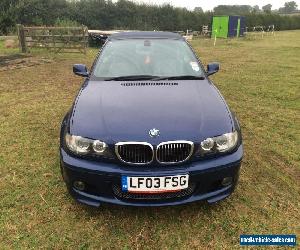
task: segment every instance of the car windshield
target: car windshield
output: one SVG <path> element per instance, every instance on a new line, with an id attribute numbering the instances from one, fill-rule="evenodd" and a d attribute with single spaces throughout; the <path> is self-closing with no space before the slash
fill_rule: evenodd
<path id="1" fill-rule="evenodd" d="M 182 40 L 160 39 L 128 39 L 126 40 L 116 40 L 108 41 L 102 51 L 97 61 L 93 71 L 93 77 L 100 78 L 116 78 L 125 77 L 124 80 L 129 76 L 128 80 L 139 77 L 146 79 L 150 79 L 156 77 L 166 77 L 187 76 L 190 80 L 193 77 L 203 77 L 204 73 L 193 52 L 186 42 Z"/>

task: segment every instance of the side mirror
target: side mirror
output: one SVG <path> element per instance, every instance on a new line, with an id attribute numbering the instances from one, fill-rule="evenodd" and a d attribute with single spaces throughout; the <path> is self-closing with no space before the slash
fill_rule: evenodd
<path id="1" fill-rule="evenodd" d="M 88 77 L 89 74 L 86 66 L 82 64 L 76 64 L 74 65 L 73 66 L 73 73 L 76 75 L 84 77 Z"/>
<path id="2" fill-rule="evenodd" d="M 212 63 L 209 63 L 207 66 L 207 74 L 208 76 L 214 74 L 219 71 L 220 67 L 220 64 L 216 62 Z"/>

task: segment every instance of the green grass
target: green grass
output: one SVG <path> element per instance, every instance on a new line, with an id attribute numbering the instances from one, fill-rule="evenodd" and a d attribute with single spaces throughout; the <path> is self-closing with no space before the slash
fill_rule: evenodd
<path id="1" fill-rule="evenodd" d="M 202 202 L 175 207 L 149 208 L 133 208 L 106 205 L 97 209 L 78 204 L 68 194 L 60 176 L 58 147 L 60 122 L 70 106 L 83 80 L 72 75 L 72 63 L 85 63 L 91 66 L 96 50 L 91 49 L 86 56 L 78 54 L 46 54 L 42 52 L 32 52 L 33 59 L 48 56 L 53 62 L 17 69 L 2 70 L 0 65 L 0 210 L 0 248 L 25 248 L 88 249 L 92 248 L 143 249 L 196 249 L 205 248 L 228 249 L 239 248 L 239 235 L 243 233 L 255 234 L 290 233 L 299 235 L 300 229 L 300 163 L 300 126 L 300 31 L 277 32 L 275 37 L 223 40 L 218 40 L 215 48 L 210 40 L 196 40 L 191 43 L 204 63 L 218 60 L 221 64 L 221 71 L 212 77 L 231 107 L 238 115 L 242 128 L 245 151 L 239 184 L 236 191 L 229 199 L 214 205 L 208 205 Z M 0 41 L 0 58 L 17 53 L 17 50 L 5 50 Z"/>

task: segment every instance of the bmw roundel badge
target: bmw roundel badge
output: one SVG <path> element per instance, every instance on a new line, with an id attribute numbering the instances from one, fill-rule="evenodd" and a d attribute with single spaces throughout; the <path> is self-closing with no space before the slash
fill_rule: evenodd
<path id="1" fill-rule="evenodd" d="M 150 137 L 158 137 L 160 135 L 160 131 L 158 129 L 154 128 L 152 129 L 150 129 L 149 132 Z"/>

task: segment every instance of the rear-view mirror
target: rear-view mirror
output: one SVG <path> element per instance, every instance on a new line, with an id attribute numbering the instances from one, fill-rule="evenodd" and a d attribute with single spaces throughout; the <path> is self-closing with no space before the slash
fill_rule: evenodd
<path id="1" fill-rule="evenodd" d="M 88 77 L 89 74 L 86 66 L 82 64 L 76 64 L 74 65 L 73 66 L 73 73 L 76 75 L 84 77 Z"/>
<path id="2" fill-rule="evenodd" d="M 216 62 L 212 62 L 214 63 L 209 63 L 207 66 L 207 74 L 208 76 L 214 74 L 219 71 L 220 67 L 220 64 Z"/>

